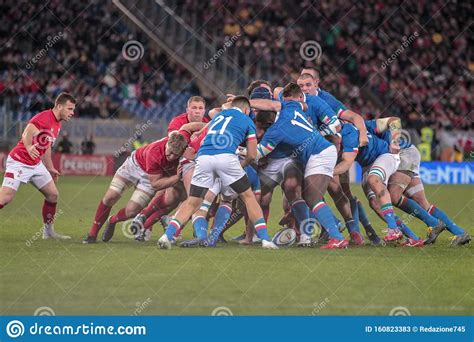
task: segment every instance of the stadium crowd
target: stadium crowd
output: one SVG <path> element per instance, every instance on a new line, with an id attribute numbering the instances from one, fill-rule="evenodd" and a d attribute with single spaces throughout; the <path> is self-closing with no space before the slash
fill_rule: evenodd
<path id="1" fill-rule="evenodd" d="M 353 109 L 371 117 L 381 114 L 399 115 L 415 128 L 426 125 L 440 125 L 468 129 L 472 124 L 472 118 L 462 113 L 472 113 L 473 93 L 472 72 L 474 68 L 468 54 L 468 13 L 472 13 L 472 3 L 435 1 L 428 2 L 406 1 L 401 4 L 397 1 L 350 2 L 344 1 L 301 1 L 298 6 L 284 1 L 228 1 L 218 0 L 207 2 L 186 0 L 167 3 L 190 22 L 196 22 L 206 36 L 217 45 L 223 44 L 225 38 L 240 33 L 240 37 L 236 44 L 239 49 L 239 62 L 251 75 L 285 82 L 294 79 L 294 73 L 307 62 L 295 54 L 303 42 L 314 39 L 322 46 L 322 58 L 315 62 L 323 71 L 322 87 L 347 101 Z M 361 90 L 369 90 L 372 96 L 361 95 Z M 379 101 L 374 105 L 372 97 Z M 254 66 L 250 61 L 256 61 Z"/>
<path id="2" fill-rule="evenodd" d="M 145 37 L 131 35 L 112 3 L 93 2 L 89 4 L 76 2 L 63 6 L 60 1 L 39 2 L 25 6 L 16 6 L 14 1 L 9 0 L 1 4 L 0 17 L 3 24 L 0 28 L 0 44 L 2 48 L 2 54 L 0 58 L 0 90 L 3 94 L 2 101 L 8 101 L 16 112 L 36 112 L 51 105 L 51 99 L 64 90 L 75 94 L 80 100 L 76 115 L 105 118 L 115 116 L 124 108 L 133 113 L 142 116 L 159 111 L 168 103 L 170 99 L 174 99 L 173 105 L 164 115 L 172 116 L 183 106 L 189 94 L 198 92 L 187 71 L 179 66 L 167 61 L 167 57 L 148 48 Z M 123 44 L 133 39 L 143 42 L 145 52 L 139 61 L 131 61 L 124 59 L 122 52 Z M 176 102 L 176 97 L 184 99 Z"/>
<path id="3" fill-rule="evenodd" d="M 199 2 L 192 0 L 168 1 L 169 6 L 218 47 L 235 34 L 240 34 L 234 45 L 239 64 L 254 78 L 271 79 L 275 85 L 282 85 L 296 78 L 301 67 L 316 66 L 321 70 L 321 87 L 335 94 L 352 109 L 368 118 L 395 115 L 407 122 L 406 127 L 420 131 L 425 126 L 441 132 L 450 132 L 452 128 L 472 130 L 472 110 L 473 96 L 472 71 L 474 67 L 468 54 L 467 15 L 473 8 L 470 2 L 444 4 L 441 0 L 428 3 L 407 1 L 400 5 L 398 1 L 371 1 L 371 5 L 339 1 L 301 2 L 297 7 L 280 0 L 261 2 L 253 0 Z M 0 101 L 8 101 L 16 113 L 36 112 L 51 105 L 50 99 L 62 91 L 70 91 L 80 99 L 77 110 L 79 116 L 108 118 L 124 111 L 149 119 L 158 115 L 167 119 L 182 111 L 188 96 L 201 93 L 189 73 L 149 47 L 143 34 L 131 35 L 113 4 L 94 2 L 87 4 L 75 3 L 65 6 L 54 0 L 44 4 L 36 3 L 27 7 L 16 6 L 12 0 L 8 0 L 1 5 L 0 17 L 5 24 L 0 29 L 0 43 L 3 52 L 0 58 L 0 91 L 3 95 Z M 123 58 L 122 49 L 126 42 L 135 39 L 143 43 L 145 52 L 139 61 L 132 62 Z M 322 58 L 306 61 L 299 53 L 302 43 L 309 40 L 320 42 Z"/>

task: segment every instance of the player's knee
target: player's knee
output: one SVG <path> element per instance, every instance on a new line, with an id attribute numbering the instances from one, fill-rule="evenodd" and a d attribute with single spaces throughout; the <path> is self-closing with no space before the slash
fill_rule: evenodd
<path id="1" fill-rule="evenodd" d="M 54 190 L 45 195 L 45 199 L 49 202 L 53 203 L 57 203 L 59 199 L 59 192 L 56 190 Z"/>
<path id="2" fill-rule="evenodd" d="M 391 202 L 397 204 L 399 203 L 402 197 L 402 191 L 397 188 L 393 188 L 395 189 L 391 189 L 389 193 L 390 194 Z"/>
<path id="3" fill-rule="evenodd" d="M 376 187 L 381 183 L 381 179 L 378 176 L 371 174 L 367 177 L 367 182 L 373 191 L 374 187 Z"/>

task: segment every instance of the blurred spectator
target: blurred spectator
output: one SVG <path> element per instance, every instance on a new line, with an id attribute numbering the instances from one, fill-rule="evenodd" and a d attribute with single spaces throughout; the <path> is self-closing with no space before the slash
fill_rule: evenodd
<path id="1" fill-rule="evenodd" d="M 68 154 L 72 153 L 73 143 L 69 140 L 67 131 L 62 134 L 62 138 L 59 142 L 57 146 L 56 151 L 61 153 Z"/>
<path id="2" fill-rule="evenodd" d="M 87 137 L 85 137 L 83 141 L 81 143 L 81 150 L 83 155 L 90 155 L 94 154 L 95 148 L 96 146 L 93 140 L 92 134 L 89 138 Z"/>
<path id="3" fill-rule="evenodd" d="M 143 138 L 141 134 L 138 134 L 136 138 L 133 142 L 133 149 L 136 150 L 144 146 L 148 145 L 148 144 Z"/>

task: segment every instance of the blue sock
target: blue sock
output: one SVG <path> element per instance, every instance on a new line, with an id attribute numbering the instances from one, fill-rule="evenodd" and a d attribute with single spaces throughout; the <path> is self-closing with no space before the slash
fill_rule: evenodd
<path id="1" fill-rule="evenodd" d="M 381 209 L 382 213 L 387 223 L 388 228 L 391 229 L 398 229 L 394 215 L 394 211 L 393 207 L 391 203 L 388 203 L 383 205 L 382 204 Z"/>
<path id="2" fill-rule="evenodd" d="M 292 212 L 296 219 L 298 223 L 300 232 L 309 235 L 313 232 L 307 231 L 308 230 L 312 229 L 312 227 L 305 227 L 308 220 L 310 218 L 309 213 L 309 208 L 306 203 L 303 199 L 299 199 L 292 202 L 291 207 Z"/>
<path id="3" fill-rule="evenodd" d="M 433 205 L 429 208 L 429 213 L 434 217 L 441 220 L 442 221 L 446 224 L 446 228 L 454 235 L 458 236 L 462 235 L 466 232 L 447 216 L 447 214 L 438 208 Z"/>
<path id="4" fill-rule="evenodd" d="M 270 241 L 270 239 L 268 233 L 267 225 L 263 217 L 254 222 L 254 226 L 258 237 L 263 240 Z"/>
<path id="5" fill-rule="evenodd" d="M 208 226 L 208 222 L 204 216 L 197 216 L 193 218 L 192 222 L 196 238 L 201 239 L 206 239 L 207 235 Z"/>
<path id="6" fill-rule="evenodd" d="M 396 214 L 395 217 L 397 225 L 404 235 L 414 240 L 419 240 L 420 238 L 406 225 L 403 222 Z"/>
<path id="7" fill-rule="evenodd" d="M 407 198 L 403 196 L 400 201 L 397 207 L 409 214 L 416 217 L 425 223 L 428 227 L 434 227 L 438 225 L 438 220 L 421 207 L 418 203 L 411 199 Z"/>
<path id="8" fill-rule="evenodd" d="M 312 210 L 320 224 L 327 229 L 329 234 L 330 238 L 334 238 L 340 240 L 344 239 L 343 235 L 339 232 L 335 218 L 335 217 L 330 208 L 327 204 L 321 201 L 314 206 Z"/>
<path id="9" fill-rule="evenodd" d="M 354 198 L 350 200 L 350 204 L 351 208 L 352 216 L 355 222 L 359 222 L 360 219 L 359 216 L 358 202 L 356 198 Z"/>
<path id="10" fill-rule="evenodd" d="M 357 204 L 359 216 L 359 219 L 363 226 L 366 227 L 371 227 L 371 224 L 368 216 L 367 213 L 359 200 L 357 200 Z"/>
<path id="11" fill-rule="evenodd" d="M 223 230 L 232 213 L 232 208 L 227 204 L 221 204 L 218 208 L 216 212 L 213 225 L 210 234 L 209 239 L 210 239 L 212 243 L 216 241 Z"/>
<path id="12" fill-rule="evenodd" d="M 169 223 L 165 233 L 170 241 L 172 241 L 173 237 L 177 230 L 181 228 L 181 224 L 178 220 L 174 219 L 172 219 Z"/>
<path id="13" fill-rule="evenodd" d="M 345 222 L 345 224 L 349 232 L 349 233 L 356 232 L 360 233 L 360 230 L 358 225 L 354 219 L 353 219 Z"/>

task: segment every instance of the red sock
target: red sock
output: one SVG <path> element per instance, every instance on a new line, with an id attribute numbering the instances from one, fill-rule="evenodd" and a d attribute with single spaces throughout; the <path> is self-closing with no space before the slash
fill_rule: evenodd
<path id="1" fill-rule="evenodd" d="M 152 230 L 152 226 L 161 219 L 161 217 L 169 212 L 170 211 L 166 208 L 167 209 L 159 209 L 152 213 L 147 219 L 144 224 L 144 228 L 147 229 Z"/>
<path id="2" fill-rule="evenodd" d="M 54 216 L 56 211 L 56 207 L 57 203 L 55 203 L 49 202 L 45 200 L 43 206 L 42 210 L 43 222 L 46 224 L 50 224 L 54 222 Z"/>
<path id="3" fill-rule="evenodd" d="M 93 236 L 96 237 L 98 233 L 98 232 L 106 220 L 110 213 L 112 207 L 107 206 L 101 201 L 97 209 L 95 216 L 94 222 L 90 230 L 89 235 L 89 236 Z"/>
<path id="4" fill-rule="evenodd" d="M 265 222 L 268 222 L 269 215 L 270 211 L 270 207 L 268 206 L 262 206 L 263 216 L 265 220 Z"/>
<path id="5" fill-rule="evenodd" d="M 110 223 L 114 224 L 115 223 L 124 221 L 128 219 L 129 218 L 126 214 L 126 210 L 124 207 L 117 212 L 117 214 L 113 215 L 110 219 Z"/>
<path id="6" fill-rule="evenodd" d="M 183 229 L 183 227 L 180 228 L 175 232 L 174 237 L 178 237 Z"/>
<path id="7" fill-rule="evenodd" d="M 5 205 L 0 204 L 0 208 L 1 210 L 4 206 Z"/>
<path id="8" fill-rule="evenodd" d="M 151 201 L 146 208 L 141 211 L 141 214 L 145 215 L 148 218 L 151 214 L 164 206 L 164 193 L 157 197 L 151 200 Z"/>

